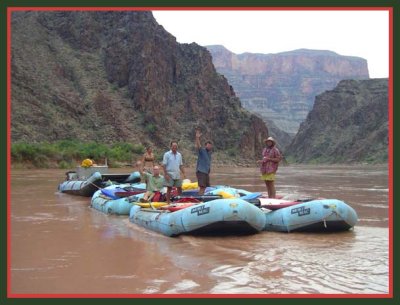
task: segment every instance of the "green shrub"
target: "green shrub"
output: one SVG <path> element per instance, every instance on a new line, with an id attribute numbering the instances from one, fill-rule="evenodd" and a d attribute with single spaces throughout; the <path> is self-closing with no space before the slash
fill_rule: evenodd
<path id="1" fill-rule="evenodd" d="M 49 166 L 49 159 L 46 155 L 40 154 L 38 154 L 33 158 L 32 163 L 35 167 L 42 168 L 48 168 Z"/>
<path id="2" fill-rule="evenodd" d="M 227 156 L 234 157 L 237 155 L 238 151 L 234 148 L 228 148 L 230 149 L 226 149 L 226 153 L 229 155 Z"/>
<path id="3" fill-rule="evenodd" d="M 62 160 L 58 165 L 60 169 L 68 169 L 74 167 L 74 163 L 73 162 L 69 162 Z"/>
<path id="4" fill-rule="evenodd" d="M 61 168 L 69 168 L 84 159 L 92 156 L 95 161 L 102 163 L 106 157 L 110 166 L 111 167 L 122 162 L 130 163 L 134 154 L 140 155 L 144 153 L 145 149 L 142 144 L 133 144 L 125 142 L 121 142 L 110 145 L 94 142 L 81 142 L 77 140 L 66 139 L 52 143 L 45 142 L 39 143 L 34 143 L 16 142 L 11 144 L 11 154 L 12 162 L 19 163 L 30 163 L 37 167 L 49 167 L 50 161 L 54 161 Z"/>
<path id="5" fill-rule="evenodd" d="M 145 131 L 151 134 L 154 134 L 157 130 L 157 129 L 156 125 L 155 125 L 151 123 L 147 124 L 145 127 Z"/>
<path id="6" fill-rule="evenodd" d="M 143 154 L 145 151 L 145 147 L 141 144 L 134 144 L 132 148 L 132 152 L 136 154 Z"/>
<path id="7" fill-rule="evenodd" d="M 14 160 L 18 162 L 21 162 L 27 160 L 33 160 L 35 155 L 36 155 L 36 149 L 34 145 L 35 144 L 20 143 L 16 143 L 12 145 L 11 150 L 11 156 L 12 160 Z"/>

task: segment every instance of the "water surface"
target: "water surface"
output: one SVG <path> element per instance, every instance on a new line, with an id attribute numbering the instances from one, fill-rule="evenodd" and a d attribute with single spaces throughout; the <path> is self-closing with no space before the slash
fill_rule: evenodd
<path id="1" fill-rule="evenodd" d="M 183 236 L 171 238 L 147 230 L 130 223 L 127 216 L 109 216 L 90 208 L 90 198 L 61 194 L 56 191 L 58 185 L 64 178 L 64 170 L 11 170 L 11 292 L 15 294 L 174 294 L 337 294 L 387 294 L 389 289 L 388 171 L 385 166 L 281 166 L 277 178 L 277 193 L 340 199 L 352 206 L 358 213 L 359 221 L 354 229 L 346 232 L 326 234 L 304 233 L 282 233 L 264 232 L 248 236 L 208 237 Z M 253 191 L 266 191 L 256 168 L 216 168 L 212 174 L 212 183 L 229 185 Z M 187 170 L 189 178 L 196 179 L 193 171 Z M 114 170 L 112 172 L 128 172 L 132 169 Z"/>

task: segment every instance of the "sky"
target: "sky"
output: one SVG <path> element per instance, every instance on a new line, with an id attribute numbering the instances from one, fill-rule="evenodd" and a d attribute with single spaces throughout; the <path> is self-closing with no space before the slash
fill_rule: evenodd
<path id="1" fill-rule="evenodd" d="M 389 76 L 389 12 L 385 10 L 325 10 L 311 11 L 287 10 L 283 11 L 269 10 L 244 10 L 236 11 L 218 10 L 195 10 L 170 11 L 154 10 L 153 14 L 159 24 L 175 37 L 179 43 L 190 43 L 195 42 L 202 46 L 218 44 L 237 54 L 246 52 L 267 54 L 283 52 L 304 48 L 308 49 L 333 51 L 341 55 L 362 57 L 367 60 L 370 78 L 380 78 Z"/>

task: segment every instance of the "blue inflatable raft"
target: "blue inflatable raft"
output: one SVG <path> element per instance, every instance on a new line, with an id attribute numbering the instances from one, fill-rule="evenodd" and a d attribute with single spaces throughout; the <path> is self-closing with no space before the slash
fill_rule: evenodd
<path id="1" fill-rule="evenodd" d="M 219 235 L 233 234 L 238 235 L 256 233 L 265 228 L 265 215 L 262 210 L 244 200 L 243 199 L 219 199 L 198 204 L 173 212 L 162 210 L 155 210 L 134 206 L 131 208 L 129 218 L 131 222 L 146 228 L 163 234 L 167 236 L 176 236 L 182 234 L 200 235 L 198 234 Z"/>
<path id="2" fill-rule="evenodd" d="M 102 183 L 102 174 L 99 172 L 95 172 L 90 175 L 87 179 L 81 180 L 67 180 L 59 184 L 58 188 L 59 192 L 74 195 L 89 197 L 93 195 L 95 191 L 101 187 Z"/>
<path id="3" fill-rule="evenodd" d="M 130 209 L 143 194 L 141 194 L 129 197 L 118 198 L 115 193 L 120 190 L 124 187 L 135 186 L 138 188 L 145 188 L 145 183 L 140 183 L 138 184 L 132 184 L 112 185 L 107 187 L 103 189 L 97 190 L 93 195 L 91 201 L 91 207 L 97 210 L 107 214 L 124 215 L 129 215 Z"/>
<path id="4" fill-rule="evenodd" d="M 343 231 L 348 230 L 355 226 L 358 219 L 357 214 L 354 209 L 342 201 L 335 199 L 323 199 L 319 200 L 315 200 L 302 203 L 272 211 L 265 211 L 266 224 L 263 230 L 268 231 L 291 232 L 301 231 L 304 232 L 324 232 Z"/>
<path id="5" fill-rule="evenodd" d="M 99 189 L 109 184 L 116 183 L 132 183 L 140 181 L 140 173 L 136 171 L 129 174 L 104 174 L 100 172 L 96 171 L 91 173 L 87 178 L 84 176 L 78 176 L 74 171 L 70 171 L 66 173 L 67 175 L 67 180 L 59 184 L 58 189 L 60 192 L 75 195 L 81 196 L 90 197 Z"/>

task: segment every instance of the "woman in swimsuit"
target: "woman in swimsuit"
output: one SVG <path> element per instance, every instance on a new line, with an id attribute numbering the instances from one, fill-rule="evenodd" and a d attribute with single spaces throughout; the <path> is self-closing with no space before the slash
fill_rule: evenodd
<path id="1" fill-rule="evenodd" d="M 142 162 L 144 170 L 151 173 L 153 168 L 155 165 L 155 158 L 151 147 L 147 147 L 145 152 L 142 158 Z"/>

